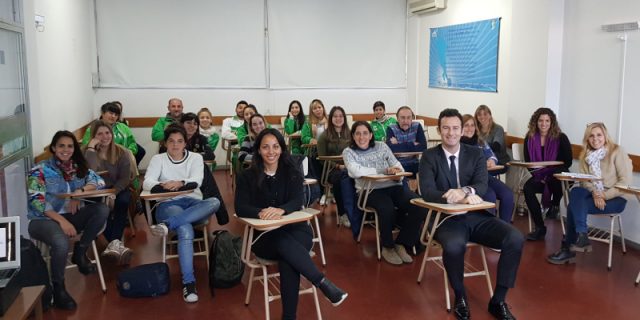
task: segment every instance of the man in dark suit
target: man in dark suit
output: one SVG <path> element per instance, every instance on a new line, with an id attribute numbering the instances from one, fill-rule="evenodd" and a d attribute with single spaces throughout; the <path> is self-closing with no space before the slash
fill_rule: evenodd
<path id="1" fill-rule="evenodd" d="M 443 262 L 450 282 L 455 294 L 455 304 L 454 308 L 457 319 L 471 319 L 463 282 L 464 266 L 464 256 L 467 242 L 471 241 L 482 245 L 501 250 L 501 254 L 498 264 L 497 281 L 494 295 L 489 302 L 488 311 L 498 319 L 515 319 L 505 302 L 506 292 L 514 285 L 520 261 L 524 239 L 523 234 L 511 225 L 497 218 L 485 210 L 449 217 L 439 226 L 435 234 L 435 238 L 443 247 Z M 481 196 L 486 192 L 488 176 L 484 155 L 479 148 L 459 143 L 462 132 L 462 117 L 456 109 L 445 109 L 439 114 L 438 129 L 443 143 L 424 152 L 420 164 L 420 190 L 425 201 L 443 203 L 477 204 L 482 202 Z"/>

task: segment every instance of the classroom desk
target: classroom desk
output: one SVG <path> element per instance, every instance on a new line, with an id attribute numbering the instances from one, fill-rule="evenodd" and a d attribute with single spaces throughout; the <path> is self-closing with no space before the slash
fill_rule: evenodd
<path id="1" fill-rule="evenodd" d="M 42 284 L 37 286 L 25 287 L 21 289 L 19 294 L 6 312 L 0 319 L 15 320 L 23 320 L 28 318 L 32 311 L 34 311 L 35 317 L 36 320 L 43 320 L 43 311 L 41 299 L 45 288 Z"/>
<path id="2" fill-rule="evenodd" d="M 421 243 L 425 245 L 426 247 L 425 253 L 418 278 L 418 284 L 421 281 L 426 263 L 428 259 L 429 250 L 432 244 L 434 235 L 439 225 L 442 213 L 450 215 L 464 214 L 470 211 L 485 210 L 495 208 L 495 204 L 490 202 L 485 201 L 479 204 L 472 205 L 468 204 L 447 204 L 431 202 L 427 202 L 420 198 L 415 198 L 411 200 L 412 204 L 428 209 L 428 211 L 420 238 Z M 430 231 L 428 227 L 431 217 L 434 212 L 436 214 Z"/>
<path id="3" fill-rule="evenodd" d="M 189 190 L 169 192 L 159 193 L 152 193 L 146 190 L 143 190 L 140 195 L 140 197 L 145 203 L 146 216 L 148 224 L 151 225 L 153 224 L 151 213 L 152 207 L 151 209 L 150 202 L 155 201 L 159 202 L 167 200 L 177 196 L 184 195 L 188 194 L 193 192 L 195 190 Z"/>
<path id="4" fill-rule="evenodd" d="M 229 174 L 233 176 L 232 155 L 232 150 L 231 146 L 233 145 L 237 145 L 238 141 L 236 137 L 236 139 L 228 139 L 222 138 L 222 144 L 221 146 L 224 151 L 226 151 L 226 163 L 229 167 Z"/>
<path id="5" fill-rule="evenodd" d="M 409 158 L 413 157 L 420 158 L 423 152 L 421 151 L 416 151 L 414 152 L 397 152 L 393 153 L 394 155 L 397 159 L 404 158 Z"/>
<path id="6" fill-rule="evenodd" d="M 616 185 L 615 187 L 622 192 L 628 194 L 634 195 L 640 204 L 640 187 L 632 186 L 628 186 Z M 640 271 L 637 276 L 634 284 L 637 286 L 640 284 Z"/>

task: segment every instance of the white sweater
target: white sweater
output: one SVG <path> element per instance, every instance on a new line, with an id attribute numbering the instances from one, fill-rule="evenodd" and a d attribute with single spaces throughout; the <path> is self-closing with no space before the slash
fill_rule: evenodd
<path id="1" fill-rule="evenodd" d="M 342 154 L 345 166 L 350 177 L 356 179 L 356 187 L 359 191 L 363 188 L 364 182 L 360 178 L 363 176 L 379 174 L 384 174 L 386 168 L 393 167 L 399 168 L 404 171 L 403 167 L 393 154 L 389 147 L 384 142 L 375 142 L 375 146 L 363 151 L 359 149 L 355 150 L 350 147 L 345 148 Z M 399 181 L 386 181 L 374 183 L 373 189 L 380 189 L 402 184 L 401 180 Z"/>
<path id="2" fill-rule="evenodd" d="M 185 151 L 185 158 L 175 161 L 169 157 L 168 153 L 155 154 L 152 158 L 146 172 L 143 185 L 143 189 L 148 191 L 156 185 L 160 183 L 174 180 L 177 181 L 184 181 L 185 183 L 194 182 L 199 186 L 193 192 L 186 195 L 175 197 L 176 198 L 187 196 L 202 200 L 202 195 L 200 188 L 203 180 L 204 168 L 203 157 L 199 154 Z"/>

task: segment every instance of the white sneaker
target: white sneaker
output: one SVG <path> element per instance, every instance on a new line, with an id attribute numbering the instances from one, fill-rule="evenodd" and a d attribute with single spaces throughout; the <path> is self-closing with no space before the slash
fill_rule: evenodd
<path id="1" fill-rule="evenodd" d="M 120 253 L 120 255 L 119 264 L 124 265 L 128 265 L 133 255 L 133 250 L 127 247 L 120 240 L 118 249 Z"/>
<path id="2" fill-rule="evenodd" d="M 323 194 L 319 201 L 319 204 L 322 206 L 326 205 L 326 195 Z"/>
<path id="3" fill-rule="evenodd" d="M 194 303 L 198 301 L 198 297 L 195 285 L 195 282 L 190 282 L 192 283 L 183 284 L 183 298 L 185 302 L 190 303 Z"/>
<path id="4" fill-rule="evenodd" d="M 347 228 L 350 228 L 351 226 L 351 224 L 349 220 L 347 215 L 345 214 L 344 214 L 339 217 L 339 221 L 341 225 Z"/>
<path id="5" fill-rule="evenodd" d="M 154 225 L 150 226 L 150 230 L 152 235 L 160 237 L 165 237 L 168 233 L 168 228 L 165 223 L 161 223 Z"/>
<path id="6" fill-rule="evenodd" d="M 405 245 L 396 244 L 395 246 L 395 250 L 398 255 L 404 264 L 405 263 L 412 263 L 413 261 L 412 257 L 408 254 L 404 246 Z"/>
<path id="7" fill-rule="evenodd" d="M 383 247 L 382 250 L 381 254 L 384 259 L 384 260 L 393 265 L 401 265 L 403 264 L 403 260 L 399 257 L 395 249 L 393 248 L 389 248 Z"/>
<path id="8" fill-rule="evenodd" d="M 106 248 L 102 253 L 101 255 L 104 256 L 109 256 L 114 257 L 119 259 L 121 256 L 120 245 L 121 247 L 121 241 L 117 239 L 115 239 L 108 244 Z"/>

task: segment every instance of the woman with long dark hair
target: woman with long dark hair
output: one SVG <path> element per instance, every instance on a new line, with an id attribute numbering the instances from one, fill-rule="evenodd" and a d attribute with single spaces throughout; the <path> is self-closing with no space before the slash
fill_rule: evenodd
<path id="1" fill-rule="evenodd" d="M 235 205 L 238 216 L 259 219 L 280 219 L 282 216 L 301 209 L 303 202 L 303 178 L 301 170 L 294 162 L 289 154 L 283 137 L 277 129 L 265 129 L 256 137 L 253 165 L 238 175 L 235 197 Z M 318 287 L 332 304 L 337 307 L 348 295 L 326 278 L 317 268 L 309 255 L 313 237 L 311 227 L 305 222 L 286 225 L 274 230 L 262 233 L 252 247 L 253 252 L 260 257 L 271 260 L 277 260 L 280 274 L 280 286 L 283 310 L 283 319 L 296 319 L 300 274 L 308 279 L 314 286 Z"/>
<path id="2" fill-rule="evenodd" d="M 284 130 L 285 134 L 290 135 L 295 133 L 300 132 L 306 120 L 301 104 L 298 100 L 294 100 L 290 102 L 287 116 L 284 122 Z M 301 139 L 291 139 L 290 144 L 291 153 L 300 155 L 304 153 L 301 147 Z"/>
<path id="3" fill-rule="evenodd" d="M 542 215 L 542 210 L 536 194 L 542 193 L 542 206 L 547 209 L 547 218 L 553 218 L 557 217 L 562 194 L 562 185 L 552 174 L 569 171 L 573 159 L 571 145 L 567 136 L 561 132 L 555 113 L 550 108 L 539 108 L 533 113 L 528 126 L 529 130 L 524 140 L 524 157 L 526 162 L 553 161 L 562 161 L 563 165 L 532 170 L 532 177 L 523 185 L 523 191 L 529 212 L 535 224 L 535 230 L 527 235 L 527 240 L 533 241 L 543 239 L 546 234 L 546 229 Z"/>
<path id="4" fill-rule="evenodd" d="M 96 271 L 95 267 L 86 256 L 86 252 L 105 224 L 109 211 L 108 207 L 102 203 L 93 203 L 83 204 L 78 200 L 58 197 L 58 195 L 67 193 L 80 194 L 84 192 L 99 189 L 105 186 L 104 180 L 89 168 L 78 143 L 74 135 L 68 131 L 57 131 L 49 146 L 51 157 L 38 163 L 30 172 L 27 180 L 29 196 L 28 206 L 29 232 L 30 236 L 50 246 L 51 261 L 50 265 L 53 288 L 53 305 L 57 308 L 70 310 L 77 307 L 76 303 L 65 289 L 64 275 L 69 247 L 69 238 L 74 237 L 82 231 L 81 239 L 75 243 L 71 261 L 77 265 L 80 272 L 86 275 Z"/>

